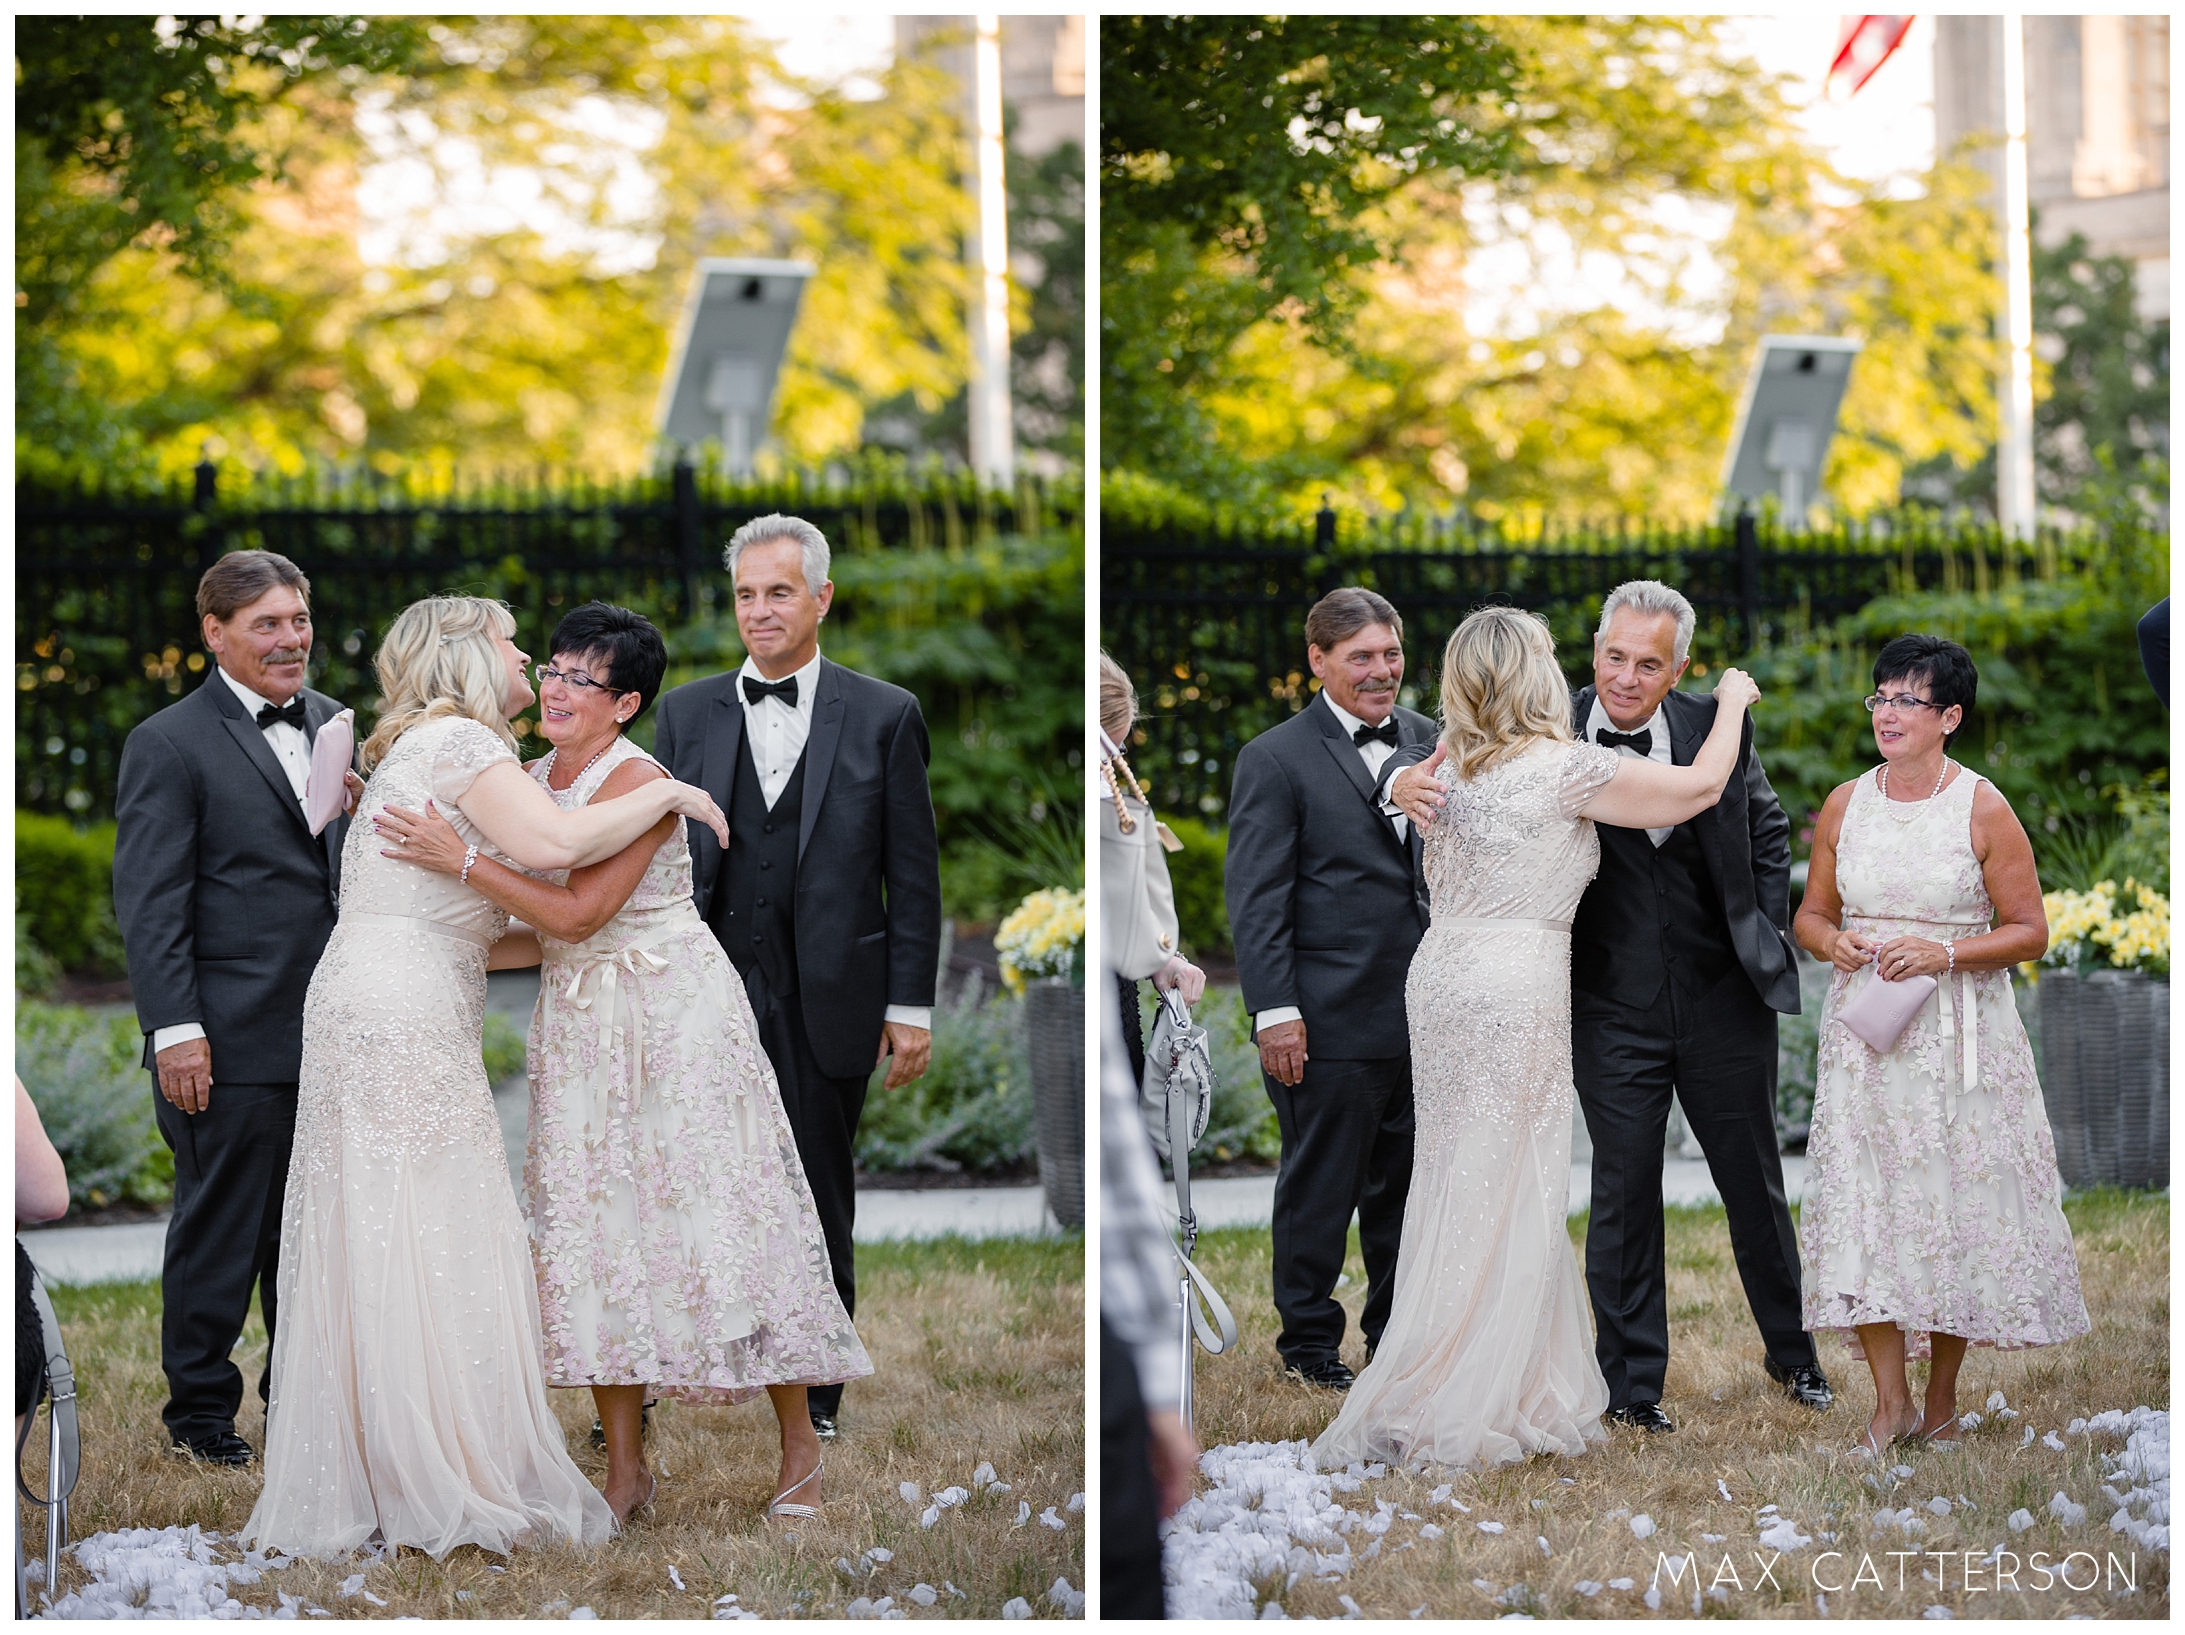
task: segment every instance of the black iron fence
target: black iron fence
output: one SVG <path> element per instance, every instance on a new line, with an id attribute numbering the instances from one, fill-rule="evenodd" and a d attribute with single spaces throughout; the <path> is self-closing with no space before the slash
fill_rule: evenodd
<path id="1" fill-rule="evenodd" d="M 552 474 L 486 481 L 394 482 L 363 471 L 255 481 L 200 466 L 189 483 L 155 494 L 18 487 L 16 576 L 17 804 L 89 819 L 109 814 L 122 741 L 135 724 L 194 686 L 206 666 L 193 601 L 199 575 L 221 552 L 253 546 L 286 554 L 310 576 L 316 633 L 310 684 L 364 707 L 375 692 L 369 665 L 380 635 L 400 608 L 423 595 L 456 590 L 502 598 L 517 616 L 520 644 L 536 654 L 564 610 L 598 596 L 638 609 L 670 631 L 711 617 L 723 588 L 719 551 L 729 532 L 752 516 L 787 510 L 825 530 L 838 555 L 963 548 L 998 534 L 1045 535 L 1081 527 L 1081 490 L 1027 480 L 1009 493 L 985 489 L 968 477 L 893 462 L 826 474 L 795 472 L 767 482 L 733 482 L 684 466 L 614 485 Z M 854 625 L 859 610 L 849 606 L 832 625 Z"/>
<path id="2" fill-rule="evenodd" d="M 1324 510 L 1316 521 L 1290 527 L 1103 514 L 1101 557 L 1102 642 L 1141 692 L 1141 749 L 1133 768 L 1153 781 L 1157 808 L 1217 815 L 1225 806 L 1234 756 L 1243 743 L 1309 702 L 1313 687 L 1302 633 L 1305 611 L 1321 596 L 1340 585 L 1363 585 L 1388 597 L 1405 620 L 1406 704 L 1434 714 L 1440 650 L 1465 614 L 1498 601 L 1546 616 L 1574 680 L 1584 680 L 1592 630 L 1607 592 L 1628 579 L 1659 579 L 1679 587 L 1696 607 L 1695 673 L 1755 649 L 1771 638 L 1833 621 L 1886 594 L 1921 589 L 1977 590 L 2075 570 L 2099 544 L 2093 534 L 2045 533 L 2031 542 L 2012 541 L 1986 525 L 1949 526 L 1923 516 L 1831 533 L 1789 532 L 1754 516 L 1686 529 L 1599 527 L 1524 539 L 1447 518 L 1378 529 Z"/>

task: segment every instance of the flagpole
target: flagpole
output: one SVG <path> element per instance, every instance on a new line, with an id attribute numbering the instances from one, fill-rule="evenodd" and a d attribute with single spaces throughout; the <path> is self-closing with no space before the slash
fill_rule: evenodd
<path id="1" fill-rule="evenodd" d="M 2032 343 L 2033 338 L 2023 15 L 2010 13 L 2002 18 L 2002 94 L 2005 135 L 2000 211 L 2004 245 L 2006 365 L 2000 383 L 2000 436 L 1997 451 L 1997 514 L 2004 533 L 2030 539 L 2037 523 L 2034 455 Z"/>

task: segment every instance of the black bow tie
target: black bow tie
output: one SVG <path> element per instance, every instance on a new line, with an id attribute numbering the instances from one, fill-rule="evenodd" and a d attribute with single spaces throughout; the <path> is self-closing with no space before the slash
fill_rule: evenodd
<path id="1" fill-rule="evenodd" d="M 1635 733 L 1620 733 L 1604 728 L 1597 729 L 1595 736 L 1599 745 L 1613 749 L 1621 746 L 1630 748 L 1641 757 L 1649 757 L 1653 743 L 1653 731 L 1649 728 Z"/>
<path id="2" fill-rule="evenodd" d="M 1369 743 L 1378 741 L 1392 747 L 1401 747 L 1397 723 L 1392 715 L 1378 727 L 1361 725 L 1354 729 L 1353 740 L 1355 745 L 1362 747 Z"/>
<path id="3" fill-rule="evenodd" d="M 743 690 L 748 703 L 754 707 L 770 696 L 780 698 L 788 707 L 795 708 L 798 696 L 798 684 L 795 675 L 776 682 L 767 682 L 747 675 L 742 678 Z"/>
<path id="4" fill-rule="evenodd" d="M 299 693 L 286 707 L 267 703 L 263 704 L 255 717 L 256 723 L 262 729 L 269 729 L 276 724 L 285 722 L 301 731 L 307 729 L 307 719 L 305 702 Z"/>

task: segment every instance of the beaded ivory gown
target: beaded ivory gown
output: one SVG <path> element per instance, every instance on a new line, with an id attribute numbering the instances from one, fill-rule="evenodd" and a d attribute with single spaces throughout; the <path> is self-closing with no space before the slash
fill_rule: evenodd
<path id="1" fill-rule="evenodd" d="M 440 1557 L 466 1543 L 497 1552 L 556 1541 L 603 1542 L 614 1528 L 608 1504 L 571 1460 L 542 1374 L 539 1308 L 529 1253 L 481 1053 L 487 948 L 506 930 L 507 916 L 455 879 L 381 856 L 372 818 L 390 803 L 419 811 L 430 797 L 467 842 L 498 858 L 459 807 L 478 774 L 513 755 L 498 735 L 472 719 L 442 717 L 406 731 L 371 776 L 344 848 L 340 918 L 308 989 L 296 1132 L 284 1203 L 278 1284 L 282 1313 L 273 1360 L 263 1491 L 243 1536 L 262 1549 L 339 1558 L 378 1537 Z"/>
<path id="2" fill-rule="evenodd" d="M 679 821 L 614 919 L 576 946 L 540 934 L 544 957 L 528 1061 L 532 1102 L 524 1180 L 550 1380 L 556 1386 L 643 1384 L 651 1395 L 712 1404 L 746 1401 L 771 1384 L 828 1384 L 871 1375 L 873 1368 L 836 1291 L 813 1198 L 741 980 L 695 908 L 687 828 Z M 644 752 L 621 737 L 564 790 L 547 792 L 566 811 L 588 804 L 614 770 Z M 551 755 L 527 769 L 545 788 Z M 566 885 L 566 870 L 541 877 Z"/>
<path id="3" fill-rule="evenodd" d="M 1311 1452 L 1318 1470 L 1383 1459 L 1396 1466 L 1477 1468 L 1546 1453 L 1577 1454 L 1607 1438 L 1599 1423 L 1610 1396 L 1595 1359 L 1582 1279 L 1566 1227 L 1574 1085 L 1570 1033 L 1569 923 L 1598 866 L 1599 844 L 1583 808 L 1616 771 L 1614 750 L 1554 741 L 1536 744 L 1469 781 L 1458 781 L 1421 843 L 1433 917 L 1406 979 L 1416 1122 L 1414 1163 L 1396 1269 L 1391 1315 L 1376 1354 Z"/>
<path id="4" fill-rule="evenodd" d="M 1874 974 L 1870 964 L 1855 973 L 1834 972 L 1820 1020 L 1817 1085 L 1800 1230 L 1806 1327 L 1816 1332 L 1894 1321 L 1907 1331 L 1909 1354 L 1927 1356 L 1930 1330 L 2005 1349 L 2059 1343 L 2089 1330 L 2044 1101 L 2007 970 L 1944 975 L 1891 1053 L 1878 1053 L 1834 1019 Z M 1992 930 L 1995 915 L 1969 829 L 1979 776 L 1961 767 L 1952 783 L 1923 802 L 1887 802 L 1871 774 L 1859 778 L 1844 814 L 1836 862 L 1844 925 L 1878 945 L 1902 934 L 1948 942 Z"/>

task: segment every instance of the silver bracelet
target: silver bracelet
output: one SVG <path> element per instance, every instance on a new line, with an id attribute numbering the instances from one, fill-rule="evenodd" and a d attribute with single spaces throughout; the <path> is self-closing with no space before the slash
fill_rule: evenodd
<path id="1" fill-rule="evenodd" d="M 1948 974 L 1954 974 L 1954 943 L 1945 943 L 1946 955 L 1948 962 Z"/>
<path id="2" fill-rule="evenodd" d="M 463 864 L 459 879 L 459 883 L 467 885 L 467 877 L 478 856 L 478 849 L 476 845 L 467 845 Z"/>

